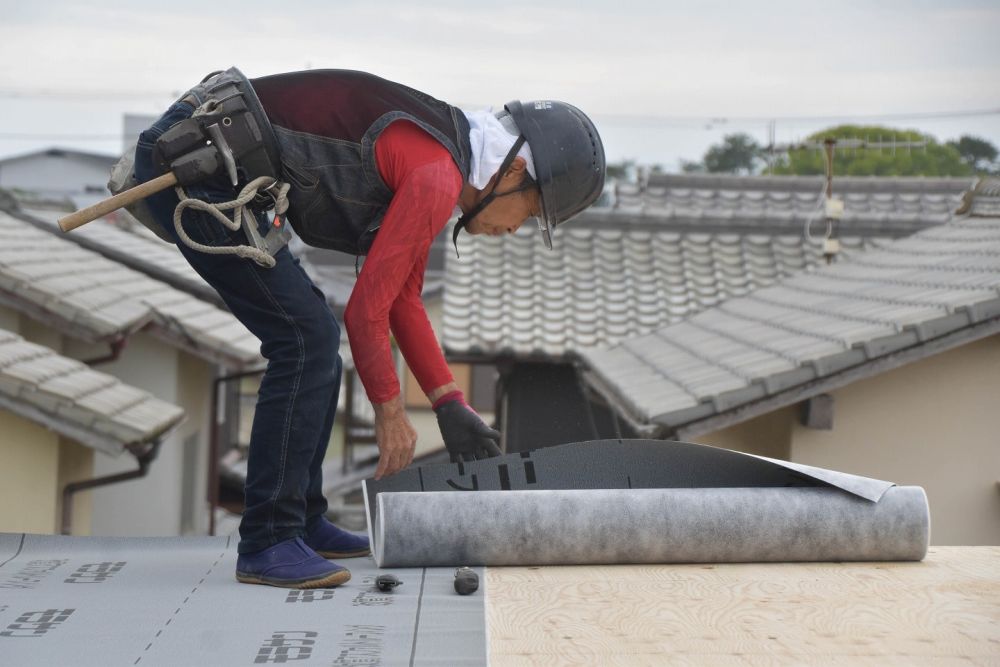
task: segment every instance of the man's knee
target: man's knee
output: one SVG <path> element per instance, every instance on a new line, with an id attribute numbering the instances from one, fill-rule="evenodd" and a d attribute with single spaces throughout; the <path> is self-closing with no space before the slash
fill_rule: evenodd
<path id="1" fill-rule="evenodd" d="M 306 356 L 305 362 L 314 366 L 315 370 L 329 376 L 332 379 L 339 381 L 341 370 L 341 360 L 339 355 L 340 339 L 340 328 L 333 316 L 328 311 L 317 317 L 315 322 L 310 322 L 308 326 L 304 327 L 304 352 Z"/>

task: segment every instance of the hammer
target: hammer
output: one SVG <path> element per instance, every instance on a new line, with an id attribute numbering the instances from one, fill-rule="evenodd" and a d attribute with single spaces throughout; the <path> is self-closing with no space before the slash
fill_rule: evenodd
<path id="1" fill-rule="evenodd" d="M 62 231 L 68 232 L 121 208 L 178 184 L 187 185 L 206 180 L 216 174 L 223 165 L 235 188 L 238 179 L 235 162 L 230 148 L 216 123 L 207 128 L 214 143 L 205 144 L 201 134 L 188 124 L 179 124 L 164 136 L 185 147 L 201 146 L 183 154 L 171 162 L 169 171 L 158 177 L 59 219 L 58 224 Z"/>
<path id="2" fill-rule="evenodd" d="M 175 185 L 179 182 L 173 172 L 168 172 L 156 178 L 63 217 L 58 220 L 58 225 L 62 231 L 68 232 L 121 208 Z"/>

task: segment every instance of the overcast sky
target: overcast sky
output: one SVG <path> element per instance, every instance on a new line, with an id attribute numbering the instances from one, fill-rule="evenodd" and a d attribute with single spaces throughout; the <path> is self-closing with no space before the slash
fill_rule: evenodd
<path id="1" fill-rule="evenodd" d="M 745 131 L 766 142 L 768 119 L 775 119 L 777 141 L 793 140 L 843 120 L 867 116 L 891 116 L 867 122 L 924 130 L 945 141 L 967 132 L 1000 144 L 1000 3 L 996 0 L 789 1 L 747 2 L 590 1 L 470 2 L 436 0 L 393 2 L 334 0 L 306 2 L 176 0 L 171 3 L 0 0 L 0 158 L 55 145 L 109 153 L 119 148 L 123 112 L 156 114 L 207 72 L 236 64 L 250 77 L 305 68 L 360 68 L 406 84 L 463 107 L 498 106 L 511 99 L 553 98 L 572 102 L 593 116 L 603 136 L 609 160 L 632 158 L 677 169 L 679 159 L 696 159 L 726 132 Z M 990 115 L 920 118 L 920 114 L 992 110 Z"/>

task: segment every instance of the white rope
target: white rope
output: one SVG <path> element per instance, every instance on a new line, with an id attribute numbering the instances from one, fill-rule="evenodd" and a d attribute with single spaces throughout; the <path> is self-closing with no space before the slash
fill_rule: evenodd
<path id="1" fill-rule="evenodd" d="M 189 197 L 181 186 L 175 188 L 180 201 L 175 209 L 173 221 L 176 232 L 183 243 L 194 250 L 208 254 L 233 254 L 243 258 L 248 258 L 265 268 L 273 268 L 276 264 L 274 257 L 254 247 L 247 245 L 219 246 L 207 246 L 191 239 L 183 228 L 182 219 L 184 210 L 188 208 L 206 212 L 232 231 L 240 230 L 244 220 L 249 225 L 257 224 L 255 217 L 251 211 L 246 210 L 246 206 L 257 194 L 262 187 L 275 201 L 275 211 L 278 216 L 284 214 L 288 207 L 287 195 L 290 185 L 266 176 L 261 176 L 248 183 L 242 190 L 236 199 L 226 202 L 212 203 Z M 232 219 L 226 216 L 223 211 L 234 210 Z"/>
<path id="2" fill-rule="evenodd" d="M 804 227 L 804 236 L 808 242 L 817 242 L 811 232 L 811 224 L 815 219 L 820 210 L 825 208 L 825 198 L 826 186 L 824 185 L 820 191 L 819 196 L 812 211 L 806 219 Z M 832 223 L 828 221 L 824 239 L 832 237 Z"/>

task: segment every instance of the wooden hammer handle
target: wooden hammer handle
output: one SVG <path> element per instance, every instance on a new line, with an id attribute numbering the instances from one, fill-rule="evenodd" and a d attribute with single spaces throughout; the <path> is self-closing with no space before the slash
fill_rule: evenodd
<path id="1" fill-rule="evenodd" d="M 67 232 L 110 213 L 136 201 L 144 198 L 177 184 L 177 180 L 173 173 L 169 172 L 154 179 L 144 183 L 59 219 L 58 224 L 62 231 Z"/>

